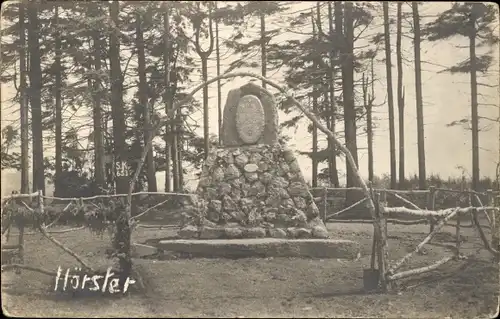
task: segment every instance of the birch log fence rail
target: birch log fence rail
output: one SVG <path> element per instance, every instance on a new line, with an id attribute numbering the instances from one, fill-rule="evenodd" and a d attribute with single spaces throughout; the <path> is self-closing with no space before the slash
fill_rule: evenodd
<path id="1" fill-rule="evenodd" d="M 381 270 L 380 277 L 380 285 L 383 290 L 394 288 L 395 281 L 401 279 L 425 273 L 436 269 L 442 265 L 452 260 L 456 260 L 468 258 L 460 253 L 460 238 L 461 216 L 470 215 L 472 222 L 472 226 L 477 228 L 484 248 L 493 254 L 497 260 L 500 256 L 498 245 L 498 225 L 495 221 L 500 210 L 498 206 L 493 204 L 493 191 L 489 190 L 483 194 L 472 191 L 463 191 L 462 193 L 476 196 L 481 195 L 487 196 L 489 206 L 473 207 L 473 206 L 428 210 L 418 209 L 413 203 L 414 209 L 403 207 L 387 207 L 384 201 L 379 202 L 378 205 L 380 212 L 377 217 L 382 219 L 381 224 L 386 226 L 388 222 L 382 221 L 394 214 L 405 215 L 420 216 L 431 220 L 431 228 L 429 234 L 414 249 L 399 260 L 390 265 L 388 263 L 388 256 L 384 256 L 381 252 L 378 252 L 378 257 L 384 259 L 381 263 L 387 265 L 387 268 Z M 398 272 L 395 272 L 409 261 L 414 254 L 419 252 L 425 244 L 430 242 L 431 240 L 447 223 L 452 218 L 456 219 L 455 230 L 455 253 L 450 256 L 446 256 L 433 264 L 426 266 Z M 487 218 L 491 231 L 491 244 L 486 237 L 477 216 L 478 212 L 483 212 L 488 217 L 488 212 L 491 212 L 492 218 Z M 382 233 L 382 238 L 374 238 L 374 240 L 378 240 L 387 246 L 387 226 Z M 382 189 L 380 198 L 385 198 L 385 193 L 390 191 Z M 429 194 L 435 195 L 435 190 L 430 189 Z M 449 191 L 446 189 L 437 189 L 438 192 Z"/>
<path id="2" fill-rule="evenodd" d="M 479 192 L 471 190 L 459 190 L 443 188 L 431 187 L 426 190 L 403 190 L 381 189 L 374 189 L 375 192 L 387 194 L 398 200 L 403 204 L 412 207 L 412 209 L 420 211 L 424 210 L 434 211 L 436 206 L 436 198 L 439 193 L 450 193 L 471 195 L 475 197 L 480 206 L 483 206 L 480 196 L 487 198 L 488 205 L 492 207 L 495 196 L 500 196 L 500 191 L 487 190 L 486 192 Z M 343 188 L 315 187 L 317 188 L 309 188 L 325 222 L 329 221 L 336 222 L 371 223 L 372 219 L 337 219 L 342 215 L 351 211 L 355 208 L 359 208 L 368 199 L 364 198 L 353 204 L 336 212 L 328 212 L 328 203 L 343 198 L 330 196 L 333 193 L 340 193 L 352 190 L 362 191 L 362 188 L 357 187 Z M 430 224 L 431 232 L 435 222 L 432 214 L 417 220 L 408 220 L 393 218 L 389 218 L 387 222 L 395 224 L 409 225 L 422 224 Z M 427 203 L 425 209 L 423 209 L 404 197 L 406 195 L 416 195 L 426 195 L 427 199 Z M 490 217 L 486 212 L 485 216 L 491 224 L 492 216 Z M 402 212 L 402 216 L 407 216 L 409 212 Z M 411 214 L 415 216 L 421 216 L 421 214 Z M 398 211 L 394 211 L 396 217 Z M 479 211 L 488 211 L 483 209 Z"/>
<path id="3" fill-rule="evenodd" d="M 381 225 L 381 233 L 374 232 L 371 259 L 371 273 L 377 270 L 379 288 L 383 291 L 394 289 L 398 280 L 418 275 L 435 270 L 449 261 L 467 258 L 460 253 L 460 228 L 464 227 L 461 223 L 461 217 L 469 215 L 472 222 L 472 227 L 476 227 L 485 249 L 491 252 L 499 261 L 500 257 L 498 218 L 500 218 L 500 194 L 489 189 L 484 193 L 469 190 L 457 190 L 431 187 L 427 190 L 407 190 L 373 189 L 372 194 L 376 209 L 377 224 Z M 446 256 L 431 265 L 398 272 L 395 272 L 409 261 L 414 254 L 419 252 L 425 244 L 429 242 L 453 217 L 456 221 L 455 228 L 455 255 Z M 429 233 L 420 244 L 393 265 L 389 265 L 388 247 L 388 223 L 404 225 L 429 224 L 430 229 Z M 336 212 L 328 213 L 328 201 L 338 199 L 328 196 L 333 192 L 345 192 L 349 190 L 362 190 L 358 188 L 323 188 L 311 188 L 314 199 L 319 207 L 323 210 L 322 215 L 325 222 L 351 222 L 355 223 L 366 222 L 375 224 L 373 220 L 353 219 L 345 220 L 335 219 L 361 205 L 367 200 L 365 198 L 347 207 Z M 451 193 L 469 195 L 468 207 L 460 207 L 441 209 L 436 209 L 436 197 L 437 193 Z M 422 208 L 403 196 L 411 194 L 426 194 L 426 207 Z M 491 230 L 491 243 L 487 238 L 478 219 L 478 212 L 483 212 Z M 386 194 L 389 194 L 405 206 L 395 207 L 387 207 Z M 471 207 L 471 197 L 475 197 L 481 207 Z M 481 196 L 487 198 L 487 206 L 482 205 Z M 405 220 L 404 217 L 421 217 L 416 220 Z M 377 258 L 378 269 L 373 269 Z M 491 211 L 491 216 L 487 213 Z"/>

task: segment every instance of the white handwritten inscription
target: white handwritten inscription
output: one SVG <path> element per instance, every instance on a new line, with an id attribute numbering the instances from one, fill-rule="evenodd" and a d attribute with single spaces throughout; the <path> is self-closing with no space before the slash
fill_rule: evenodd
<path id="1" fill-rule="evenodd" d="M 126 293 L 130 285 L 136 283 L 136 281 L 127 277 L 123 286 L 123 291 L 120 291 L 119 284 L 119 279 L 114 272 L 111 271 L 111 267 L 108 268 L 105 275 L 92 275 L 82 274 L 81 268 L 75 268 L 75 273 L 71 274 L 70 268 L 66 269 L 64 277 L 62 277 L 63 271 L 59 265 L 57 272 L 54 291 L 61 289 L 65 292 L 68 288 L 72 290 L 86 290 L 96 292 L 100 290 L 104 293 L 107 291 L 112 294 L 121 292 Z"/>

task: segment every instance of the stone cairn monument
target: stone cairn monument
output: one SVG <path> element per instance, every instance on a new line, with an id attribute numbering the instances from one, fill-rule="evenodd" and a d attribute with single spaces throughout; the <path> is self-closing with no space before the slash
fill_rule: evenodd
<path id="1" fill-rule="evenodd" d="M 328 238 L 328 231 L 319 216 L 319 211 L 305 181 L 293 152 L 278 142 L 278 116 L 274 98 L 267 90 L 251 82 L 229 92 L 223 114 L 222 145 L 210 151 L 203 166 L 197 190 L 197 194 L 202 203 L 198 208 L 187 214 L 189 221 L 185 222 L 178 234 L 182 238 L 216 239 L 255 238 L 269 237 L 278 238 Z"/>

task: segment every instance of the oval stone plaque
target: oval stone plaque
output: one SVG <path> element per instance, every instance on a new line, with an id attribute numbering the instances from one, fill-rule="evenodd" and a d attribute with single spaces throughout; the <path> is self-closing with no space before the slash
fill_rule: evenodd
<path id="1" fill-rule="evenodd" d="M 241 140 L 246 144 L 254 144 L 260 139 L 265 127 L 265 116 L 263 107 L 258 97 L 254 95 L 246 95 L 241 97 L 238 104 L 236 112 L 236 129 Z"/>

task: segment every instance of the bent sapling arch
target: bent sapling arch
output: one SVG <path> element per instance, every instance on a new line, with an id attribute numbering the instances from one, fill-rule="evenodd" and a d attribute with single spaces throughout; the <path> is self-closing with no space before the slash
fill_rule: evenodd
<path id="1" fill-rule="evenodd" d="M 376 216 L 374 203 L 370 195 L 370 191 L 367 185 L 360 175 L 358 168 L 350 151 L 342 144 L 338 140 L 333 133 L 318 120 L 313 113 L 303 106 L 292 96 L 286 90 L 276 83 L 262 76 L 247 72 L 237 72 L 233 73 L 228 73 L 211 79 L 199 85 L 186 95 L 186 97 L 172 106 L 165 116 L 161 117 L 155 125 L 143 150 L 140 161 L 131 181 L 127 198 L 127 204 L 125 213 L 128 221 L 133 222 L 135 218 L 131 218 L 131 198 L 136 182 L 144 164 L 148 151 L 152 146 L 152 140 L 157 136 L 159 128 L 169 121 L 175 114 L 176 110 L 193 98 L 194 94 L 201 89 L 218 80 L 239 77 L 249 77 L 261 80 L 273 87 L 282 93 L 310 119 L 344 154 L 359 184 L 360 185 L 367 200 L 368 209 L 373 220 L 375 233 L 378 238 L 382 237 L 381 228 L 381 224 L 379 220 Z M 383 282 L 384 274 L 380 274 Z"/>

